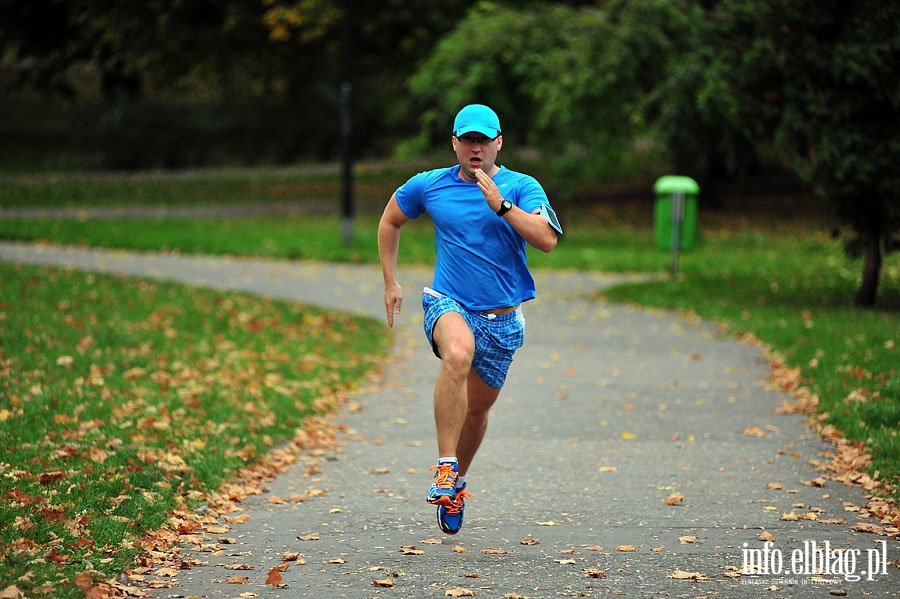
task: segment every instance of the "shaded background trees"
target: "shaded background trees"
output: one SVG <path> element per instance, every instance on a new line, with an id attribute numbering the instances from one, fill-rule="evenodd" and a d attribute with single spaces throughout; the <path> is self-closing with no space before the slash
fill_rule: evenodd
<path id="1" fill-rule="evenodd" d="M 642 178 L 649 181 L 668 170 L 696 177 L 707 190 L 713 181 L 739 177 L 773 165 L 797 176 L 848 226 L 847 248 L 866 256 L 856 303 L 870 306 L 876 301 L 882 253 L 896 249 L 900 206 L 900 118 L 900 5 L 869 0 L 615 0 L 539 2 L 424 0 L 414 3 L 391 0 L 192 0 L 125 3 L 112 0 L 0 0 L 0 110 L 0 156 L 13 160 L 67 146 L 76 166 L 130 168 L 273 163 L 335 159 L 340 143 L 340 84 L 348 76 L 356 82 L 354 153 L 359 156 L 417 155 L 447 146 L 447 126 L 458 107 L 473 100 L 493 104 L 502 115 L 510 148 L 526 148 L 546 172 L 548 185 L 563 199 L 583 182 L 621 180 L 636 156 L 647 155 Z M 341 40 L 348 22 L 353 49 L 350 61 Z"/>

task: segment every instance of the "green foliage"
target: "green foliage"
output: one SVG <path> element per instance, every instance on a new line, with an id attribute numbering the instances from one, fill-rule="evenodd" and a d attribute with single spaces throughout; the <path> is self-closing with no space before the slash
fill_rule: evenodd
<path id="1" fill-rule="evenodd" d="M 477 102 L 489 104 L 500 114 L 505 136 L 512 142 L 537 147 L 543 156 L 551 156 L 552 186 L 558 194 L 569 195 L 578 182 L 597 170 L 619 162 L 633 136 L 631 112 L 634 104 L 636 67 L 632 54 L 622 48 L 616 29 L 599 9 L 545 4 L 514 8 L 491 2 L 481 2 L 440 42 L 409 83 L 421 107 L 423 131 L 409 151 L 447 141 L 454 114 L 465 104 Z"/>
<path id="2" fill-rule="evenodd" d="M 900 105 L 900 39 L 897 35 L 900 5 L 869 0 L 853 2 L 722 0 L 711 5 L 707 25 L 699 29 L 700 41 L 683 59 L 693 67 L 694 77 L 669 79 L 664 89 L 682 89 L 693 84 L 699 91 L 695 107 L 688 101 L 663 114 L 662 128 L 667 132 L 671 144 L 685 141 L 678 131 L 685 123 L 685 115 L 700 114 L 701 130 L 709 131 L 713 122 L 724 124 L 718 135 L 702 141 L 707 148 L 722 147 L 732 168 L 746 162 L 754 146 L 774 144 L 821 199 L 826 200 L 856 232 L 850 246 L 867 257 L 856 301 L 865 306 L 874 304 L 883 252 L 894 248 L 900 229 L 900 122 L 897 116 Z M 701 110 L 711 108 L 716 118 L 711 122 Z"/>

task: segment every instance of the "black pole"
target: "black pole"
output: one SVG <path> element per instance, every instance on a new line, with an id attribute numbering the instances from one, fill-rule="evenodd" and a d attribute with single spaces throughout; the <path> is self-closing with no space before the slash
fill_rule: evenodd
<path id="1" fill-rule="evenodd" d="M 341 193 L 342 237 L 344 245 L 351 245 L 353 240 L 354 199 L 353 186 L 353 81 L 354 44 L 353 37 L 353 25 L 354 19 L 353 0 L 344 0 L 344 15 L 342 49 L 342 65 L 343 75 L 340 94 L 341 114 Z"/>

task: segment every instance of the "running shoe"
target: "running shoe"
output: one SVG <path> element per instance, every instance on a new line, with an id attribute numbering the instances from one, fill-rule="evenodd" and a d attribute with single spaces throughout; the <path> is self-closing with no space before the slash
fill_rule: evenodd
<path id="1" fill-rule="evenodd" d="M 443 505 L 449 507 L 453 506 L 457 496 L 455 486 L 458 475 L 458 464 L 455 462 L 445 462 L 431 467 L 431 471 L 435 472 L 433 479 L 427 498 L 427 503 L 437 505 Z"/>
<path id="2" fill-rule="evenodd" d="M 452 506 L 439 505 L 437 509 L 437 519 L 439 526 L 444 533 L 448 535 L 454 535 L 458 533 L 462 526 L 464 516 L 465 500 L 472 495 L 464 488 L 457 490 L 456 498 Z"/>

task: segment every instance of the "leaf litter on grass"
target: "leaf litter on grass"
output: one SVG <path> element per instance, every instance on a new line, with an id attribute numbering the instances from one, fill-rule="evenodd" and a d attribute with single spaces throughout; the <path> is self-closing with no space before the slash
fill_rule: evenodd
<path id="1" fill-rule="evenodd" d="M 261 481 L 271 479 L 310 448 L 334 448 L 336 427 L 312 414 L 326 412 L 346 398 L 349 382 L 367 375 L 384 353 L 383 340 L 364 334 L 366 319 L 327 313 L 299 305 L 156 282 L 52 268 L 0 264 L 3 284 L 0 288 L 0 390 L 9 400 L 0 413 L 0 440 L 6 457 L 0 468 L 0 491 L 3 495 L 0 564 L 18 564 L 7 571 L 22 591 L 66 597 L 73 587 L 97 597 L 144 596 L 138 585 L 153 589 L 171 586 L 171 572 L 191 563 L 179 561 L 177 547 L 186 544 L 204 548 L 220 545 L 228 514 L 236 524 L 242 520 L 233 507 L 248 496 L 259 494 Z M 89 573 L 79 565 L 86 562 L 95 566 Z M 284 440 L 290 440 L 286 447 L 270 449 Z M 114 578 L 123 571 L 128 584 Z M 309 489 L 308 498 L 325 492 Z M 205 512 L 190 511 L 202 504 Z"/>

